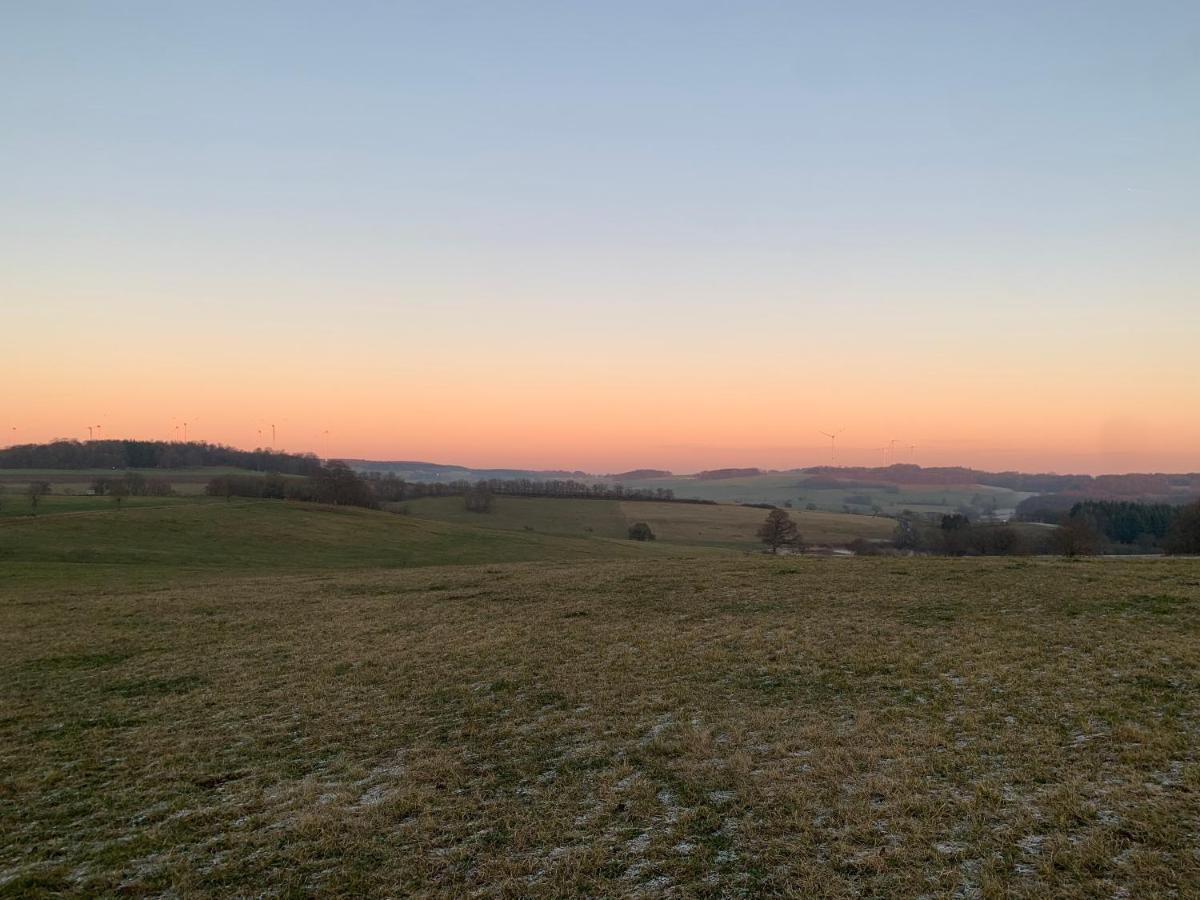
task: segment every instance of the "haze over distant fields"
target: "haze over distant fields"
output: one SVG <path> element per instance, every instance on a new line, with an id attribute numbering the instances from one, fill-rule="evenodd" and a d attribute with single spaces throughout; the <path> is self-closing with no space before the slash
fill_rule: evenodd
<path id="1" fill-rule="evenodd" d="M 1200 470 L 1200 121 L 1199 4 L 1174 2 L 861 5 L 634 3 L 389 5 L 68 3 L 12 5 L 1 56 L 0 283 L 6 339 L 0 362 L 0 444 L 97 435 L 193 438 L 247 446 L 270 444 L 333 456 L 609 472 L 651 466 L 682 472 L 730 466 L 791 467 L 829 462 L 827 431 L 839 429 L 839 462 L 878 465 L 893 438 L 896 461 L 1038 471 Z"/>

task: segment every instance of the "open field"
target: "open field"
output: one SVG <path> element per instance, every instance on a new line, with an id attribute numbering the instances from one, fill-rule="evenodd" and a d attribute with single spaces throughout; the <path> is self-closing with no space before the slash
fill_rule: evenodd
<path id="1" fill-rule="evenodd" d="M 709 544 L 721 546 L 761 547 L 755 532 L 763 524 L 768 511 L 760 508 L 727 505 L 703 505 L 650 502 L 622 502 L 621 508 L 628 521 L 646 521 L 660 540 L 692 544 Z M 810 544 L 845 544 L 857 538 L 886 539 L 892 537 L 896 524 L 895 520 L 873 516 L 789 509 L 789 514 L 796 521 L 803 539 Z"/>
<path id="2" fill-rule="evenodd" d="M 761 558 L 716 554 L 697 559 L 639 559 L 287 575 L 175 572 L 144 588 L 0 579 L 0 891 L 17 897 L 41 891 L 84 896 L 115 893 L 416 895 L 875 896 L 1185 896 L 1200 882 L 1200 562 Z"/>
<path id="3" fill-rule="evenodd" d="M 96 479 L 104 478 L 111 479 L 121 478 L 127 473 L 140 474 L 147 478 L 166 479 L 177 493 L 187 495 L 199 495 L 203 493 L 205 485 L 216 476 L 224 474 L 250 474 L 248 470 L 231 467 L 172 468 L 19 469 L 0 469 L 0 485 L 5 491 L 4 499 L 6 505 L 19 497 L 19 502 L 24 502 L 24 498 L 19 496 L 31 480 L 49 481 L 55 494 L 75 494 L 84 495 Z"/>
<path id="4" fill-rule="evenodd" d="M 0 518 L 43 516 L 65 513 L 117 511 L 118 505 L 112 497 L 81 494 L 51 494 L 40 497 L 36 512 L 26 494 L 0 494 Z M 159 497 L 143 496 L 132 496 L 121 499 L 120 509 L 174 506 L 199 502 L 212 502 L 198 497 L 173 496 Z"/>
<path id="5" fill-rule="evenodd" d="M 789 502 L 802 509 L 810 502 L 822 510 L 840 512 L 846 505 L 856 510 L 869 510 L 872 505 L 878 506 L 885 514 L 896 515 L 907 509 L 916 512 L 949 513 L 977 498 L 994 501 L 997 510 L 1011 512 L 1019 502 L 1031 494 L 996 487 L 979 485 L 938 486 L 897 485 L 887 489 L 880 487 L 819 488 L 806 486 L 809 476 L 798 473 L 770 473 L 756 476 L 708 480 L 685 476 L 627 481 L 628 486 L 645 489 L 668 488 L 681 498 L 710 499 L 725 503 L 767 502 L 779 505 Z M 870 499 L 868 505 L 856 502 L 856 498 Z"/>
<path id="6" fill-rule="evenodd" d="M 318 571 L 362 567 L 402 568 L 416 566 L 550 559 L 559 560 L 649 556 L 702 552 L 660 543 L 648 544 L 602 538 L 559 536 L 478 528 L 350 507 L 335 507 L 270 500 L 195 499 L 181 502 L 168 497 L 153 505 L 118 508 L 107 498 L 88 498 L 102 507 L 91 511 L 0 518 L 0 579 L 50 579 L 69 587 L 78 579 L 139 580 L 146 583 L 187 572 L 203 578 L 225 573 Z"/>
<path id="7" fill-rule="evenodd" d="M 768 513 L 765 509 L 724 504 L 715 505 L 636 501 L 512 497 L 496 496 L 490 513 L 484 514 L 466 511 L 462 497 L 424 498 L 397 504 L 408 509 L 412 516 L 488 528 L 532 531 L 549 534 L 625 538 L 630 524 L 647 521 L 659 541 L 744 549 L 761 548 L 756 532 Z M 896 522 L 886 518 L 814 511 L 790 510 L 806 542 L 844 544 L 857 537 L 886 539 L 892 536 Z"/>

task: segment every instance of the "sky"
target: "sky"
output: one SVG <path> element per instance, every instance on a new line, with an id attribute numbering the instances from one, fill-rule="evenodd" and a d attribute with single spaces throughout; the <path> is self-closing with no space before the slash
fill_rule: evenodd
<path id="1" fill-rule="evenodd" d="M 828 431 L 838 431 L 839 463 L 895 461 L 1065 472 L 1200 471 L 1200 3 L 1189 2 L 642 2 L 66 3 L 5 3 L 0 42 L 0 420 L 0 444 L 68 437 L 183 437 L 245 446 L 273 445 L 332 456 L 609 471 L 650 465 L 682 472 L 724 466 L 792 467 L 830 462 Z"/>

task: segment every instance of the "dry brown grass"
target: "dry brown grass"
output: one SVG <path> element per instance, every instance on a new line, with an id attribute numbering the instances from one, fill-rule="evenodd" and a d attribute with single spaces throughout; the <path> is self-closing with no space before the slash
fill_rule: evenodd
<path id="1" fill-rule="evenodd" d="M 786 896 L 1195 896 L 1200 879 L 1200 765 L 1197 760 L 1200 562 L 780 559 L 717 559 L 543 564 L 218 580 L 133 593 L 93 589 L 0 588 L 0 636 L 3 665 L 0 779 L 0 892 L 232 894 Z"/>
<path id="2" fill-rule="evenodd" d="M 761 548 L 756 530 L 763 524 L 768 511 L 762 508 L 728 505 L 668 503 L 638 501 L 621 503 L 620 507 L 628 523 L 643 521 L 650 525 L 658 540 L 688 544 L 710 544 Z M 858 538 L 873 539 L 891 539 L 896 527 L 896 521 L 890 518 L 822 511 L 788 510 L 788 514 L 795 520 L 804 541 L 811 544 L 846 544 Z"/>

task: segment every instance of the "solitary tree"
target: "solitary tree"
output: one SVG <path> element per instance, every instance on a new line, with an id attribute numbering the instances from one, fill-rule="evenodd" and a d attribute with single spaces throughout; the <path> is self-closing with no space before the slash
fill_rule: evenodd
<path id="1" fill-rule="evenodd" d="M 1098 535 L 1086 518 L 1081 516 L 1067 516 L 1053 534 L 1053 543 L 1062 555 L 1072 557 L 1083 555 L 1090 555 L 1096 553 L 1099 542 Z"/>
<path id="2" fill-rule="evenodd" d="M 628 535 L 631 540 L 642 541 L 652 541 L 657 538 L 648 524 L 644 522 L 638 522 L 628 528 Z"/>
<path id="3" fill-rule="evenodd" d="M 768 514 L 764 523 L 758 530 L 757 534 L 763 543 L 770 547 L 772 552 L 777 554 L 780 546 L 798 545 L 800 541 L 799 528 L 785 509 L 773 509 Z"/>
<path id="4" fill-rule="evenodd" d="M 36 516 L 40 498 L 50 493 L 50 483 L 45 481 L 35 481 L 29 483 L 26 493 L 30 501 L 32 513 Z"/>
<path id="5" fill-rule="evenodd" d="M 128 483 L 123 481 L 114 481 L 110 487 L 109 492 L 118 508 L 122 505 L 123 499 L 131 493 Z"/>
<path id="6" fill-rule="evenodd" d="M 480 513 L 490 513 L 492 504 L 492 494 L 486 482 L 481 481 L 466 490 L 464 498 L 465 510 Z"/>

